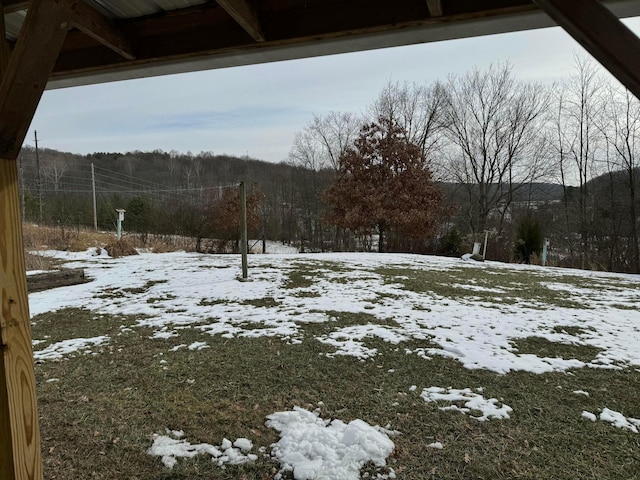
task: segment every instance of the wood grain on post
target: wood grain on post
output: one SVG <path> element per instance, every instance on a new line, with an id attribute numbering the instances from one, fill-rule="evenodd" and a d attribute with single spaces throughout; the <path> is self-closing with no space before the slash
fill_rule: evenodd
<path id="1" fill-rule="evenodd" d="M 18 184 L 17 164 L 15 160 L 0 159 L 0 337 L 2 352 L 0 375 L 0 478 L 4 480 L 41 479 L 43 475 L 42 470 L 33 360 L 26 280 Z"/>
<path id="2" fill-rule="evenodd" d="M 66 36 L 77 0 L 32 0 L 15 47 L 8 62 L 0 65 L 1 82 L 0 89 L 0 347 L 2 351 L 0 369 L 0 480 L 39 480 L 43 478 L 34 368 L 29 314 L 18 182 L 17 157 L 38 104 Z M 0 55 L 0 62 L 7 59 Z"/>

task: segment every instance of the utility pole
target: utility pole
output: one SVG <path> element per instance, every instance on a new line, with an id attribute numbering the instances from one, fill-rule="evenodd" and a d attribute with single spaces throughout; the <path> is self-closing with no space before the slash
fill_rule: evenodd
<path id="1" fill-rule="evenodd" d="M 39 223 L 42 224 L 43 218 L 43 210 L 42 191 L 42 187 L 41 178 L 39 157 L 38 142 L 37 131 L 34 131 L 35 143 L 35 151 L 37 170 L 38 189 L 39 209 Z"/>
<path id="2" fill-rule="evenodd" d="M 93 203 L 93 214 L 94 226 L 94 230 L 98 231 L 97 222 L 97 210 L 96 195 L 95 176 L 94 165 L 92 162 L 91 167 L 92 181 Z"/>
<path id="3" fill-rule="evenodd" d="M 246 200 L 246 190 L 245 183 L 241 182 L 239 186 L 240 203 L 241 211 L 241 244 L 242 266 L 242 274 L 241 281 L 248 281 L 248 267 L 247 254 L 248 256 L 247 248 L 248 244 L 247 235 L 247 223 Z"/>

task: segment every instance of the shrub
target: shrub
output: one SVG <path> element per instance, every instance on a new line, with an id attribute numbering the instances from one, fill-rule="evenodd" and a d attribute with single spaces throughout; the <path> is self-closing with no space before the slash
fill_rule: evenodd
<path id="1" fill-rule="evenodd" d="M 517 239 L 515 245 L 515 252 L 517 260 L 529 264 L 533 254 L 540 255 L 543 247 L 543 237 L 542 226 L 539 220 L 534 217 L 530 213 L 520 221 L 517 230 Z"/>
<path id="2" fill-rule="evenodd" d="M 105 248 L 110 256 L 113 258 L 117 258 L 125 256 L 138 255 L 137 251 L 129 241 L 124 239 L 119 239 L 121 240 L 116 240 L 108 244 Z"/>
<path id="3" fill-rule="evenodd" d="M 441 238 L 438 253 L 449 256 L 460 256 L 461 252 L 462 238 L 460 234 L 457 229 L 454 228 L 450 230 Z"/>

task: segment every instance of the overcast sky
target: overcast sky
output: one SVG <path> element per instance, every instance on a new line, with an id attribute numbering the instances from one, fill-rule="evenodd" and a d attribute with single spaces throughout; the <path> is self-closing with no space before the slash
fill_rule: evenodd
<path id="1" fill-rule="evenodd" d="M 103 151 L 116 152 L 161 150 L 198 153 L 202 151 L 252 157 L 275 162 L 286 160 L 295 134 L 316 114 L 337 111 L 363 112 L 377 96 L 388 81 L 429 82 L 445 78 L 450 73 L 464 73 L 474 66 L 484 68 L 493 63 L 511 61 L 517 78 L 549 83 L 571 74 L 575 53 L 585 52 L 560 27 L 540 30 L 514 33 L 290 61 L 46 91 L 38 108 L 25 143 L 34 145 L 34 130 L 38 131 L 39 146 L 83 154 Z M 640 17 L 627 22 L 635 32 L 640 31 Z"/>

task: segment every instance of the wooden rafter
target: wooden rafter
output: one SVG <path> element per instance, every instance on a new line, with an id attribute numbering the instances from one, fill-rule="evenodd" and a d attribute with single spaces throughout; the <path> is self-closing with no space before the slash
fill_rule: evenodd
<path id="1" fill-rule="evenodd" d="M 73 8 L 80 0 L 33 0 L 27 14 L 0 88 L 0 159 L 16 158 L 47 82 L 74 16 Z"/>
<path id="2" fill-rule="evenodd" d="M 597 0 L 534 0 L 549 16 L 561 26 L 637 97 L 640 98 L 640 39 L 627 27 L 606 7 Z"/>
<path id="3" fill-rule="evenodd" d="M 30 0 L 3 0 L 3 9 L 5 14 L 6 14 L 22 10 L 26 10 L 29 6 L 31 2 Z"/>
<path id="4" fill-rule="evenodd" d="M 427 6 L 431 17 L 439 17 L 443 15 L 442 3 L 441 0 L 426 0 Z"/>
<path id="5" fill-rule="evenodd" d="M 72 21 L 72 25 L 85 34 L 117 53 L 124 58 L 128 60 L 134 60 L 136 57 L 130 43 L 118 25 L 113 22 L 89 5 L 83 2 L 79 2 L 75 8 L 75 14 Z M 4 0 L 3 7 L 5 14 L 22 10 L 28 10 L 32 1 L 18 0 Z"/>
<path id="6" fill-rule="evenodd" d="M 264 42 L 266 39 L 259 21 L 257 13 L 254 7 L 250 4 L 248 0 L 216 0 L 219 5 L 257 42 Z"/>
<path id="7" fill-rule="evenodd" d="M 99 12 L 85 3 L 81 2 L 75 6 L 75 14 L 72 21 L 74 26 L 84 33 L 128 60 L 132 60 L 136 58 L 132 48 L 126 37 L 118 26 L 105 17 Z"/>

